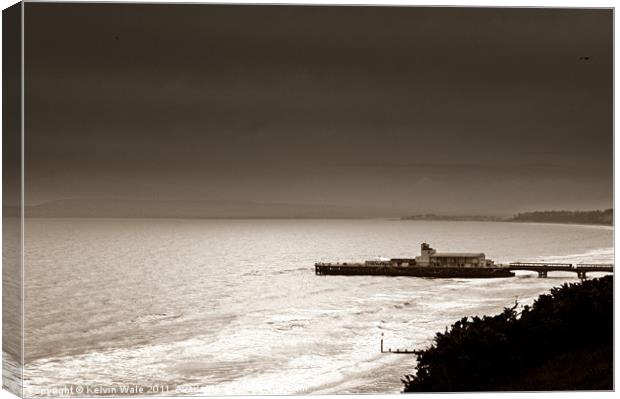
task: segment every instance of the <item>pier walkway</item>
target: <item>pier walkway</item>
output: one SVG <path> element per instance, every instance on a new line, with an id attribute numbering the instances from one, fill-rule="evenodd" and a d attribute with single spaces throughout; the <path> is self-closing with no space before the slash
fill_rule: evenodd
<path id="1" fill-rule="evenodd" d="M 587 272 L 613 272 L 613 264 L 575 264 L 575 265 L 567 263 L 533 263 L 514 262 L 506 265 L 497 265 L 508 269 L 511 271 L 532 271 L 537 272 L 539 277 L 546 278 L 548 273 L 554 271 L 575 272 L 579 278 L 585 279 Z"/>

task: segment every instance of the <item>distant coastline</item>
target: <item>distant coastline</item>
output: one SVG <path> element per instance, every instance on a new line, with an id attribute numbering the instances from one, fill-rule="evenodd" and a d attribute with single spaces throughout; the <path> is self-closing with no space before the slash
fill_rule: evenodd
<path id="1" fill-rule="evenodd" d="M 207 201 L 145 200 L 98 199 L 66 199 L 25 206 L 24 211 L 27 218 L 133 218 L 214 219 L 384 219 L 408 221 L 458 221 L 548 223 L 613 226 L 613 209 L 586 211 L 539 211 L 519 213 L 512 216 L 469 215 L 443 215 L 432 213 L 410 215 L 399 217 L 395 215 L 391 216 L 380 209 L 370 210 L 351 209 L 346 207 L 324 204 L 265 203 L 247 201 Z M 15 205 L 3 204 L 3 217 L 18 217 L 20 213 L 19 207 Z"/>
<path id="2" fill-rule="evenodd" d="M 582 211 L 538 211 L 519 213 L 510 217 L 480 216 L 473 215 L 469 216 L 441 215 L 431 214 L 433 213 L 407 216 L 401 217 L 401 220 L 446 221 L 479 221 L 539 223 L 578 224 L 600 225 L 613 226 L 613 209 L 606 209 L 604 210 Z"/>

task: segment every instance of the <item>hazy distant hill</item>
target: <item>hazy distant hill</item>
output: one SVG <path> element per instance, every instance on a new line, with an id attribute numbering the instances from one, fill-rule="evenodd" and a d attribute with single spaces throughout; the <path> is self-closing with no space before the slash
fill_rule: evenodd
<path id="1" fill-rule="evenodd" d="M 382 209 L 370 209 L 327 204 L 277 203 L 225 200 L 138 200 L 90 198 L 92 199 L 65 199 L 25 207 L 25 217 L 75 217 L 94 218 L 99 217 L 122 218 L 353 218 L 390 217 L 390 211 Z M 591 224 L 613 225 L 613 209 L 608 209 L 603 211 L 541 211 L 520 213 L 512 217 L 484 216 L 465 216 L 426 214 L 401 217 L 401 220 L 475 221 L 499 221 Z M 14 206 L 3 205 L 3 216 L 17 216 L 18 208 Z"/>
<path id="2" fill-rule="evenodd" d="M 277 203 L 264 203 L 244 201 L 215 201 L 211 200 L 199 201 L 169 200 L 135 200 L 113 199 L 68 199 L 54 201 L 32 206 L 27 206 L 25 210 L 26 217 L 107 217 L 130 218 L 345 218 L 378 216 L 379 212 L 374 213 L 363 210 L 332 205 Z"/>

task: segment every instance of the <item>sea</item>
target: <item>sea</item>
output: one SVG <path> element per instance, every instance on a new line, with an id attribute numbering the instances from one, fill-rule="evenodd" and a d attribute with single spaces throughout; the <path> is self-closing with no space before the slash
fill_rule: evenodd
<path id="1" fill-rule="evenodd" d="M 237 395 L 375 393 L 399 393 L 403 388 L 400 378 L 415 371 L 416 355 L 380 352 L 380 341 L 383 337 L 385 349 L 420 350 L 431 345 L 435 336 L 463 317 L 493 315 L 512 305 L 524 306 L 552 288 L 579 281 L 574 273 L 551 272 L 546 280 L 531 272 L 517 272 L 517 277 L 493 279 L 442 279 L 372 276 L 319 276 L 314 273 L 315 261 L 359 261 L 381 257 L 415 257 L 423 241 L 440 251 L 483 252 L 497 263 L 521 261 L 613 263 L 613 228 L 608 226 L 488 222 L 408 221 L 382 219 L 348 220 L 34 219 L 25 222 L 25 352 L 24 387 L 27 396 L 170 395 Z"/>

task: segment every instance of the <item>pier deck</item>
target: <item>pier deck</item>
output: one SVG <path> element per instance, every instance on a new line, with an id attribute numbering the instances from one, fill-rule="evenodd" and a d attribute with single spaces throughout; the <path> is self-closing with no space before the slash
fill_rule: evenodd
<path id="1" fill-rule="evenodd" d="M 315 274 L 320 275 L 372 275 L 395 276 L 402 276 L 440 278 L 490 278 L 511 277 L 515 275 L 509 269 L 505 268 L 472 267 L 452 268 L 425 266 L 407 266 L 383 265 L 366 265 L 359 263 L 315 263 Z"/>
<path id="2" fill-rule="evenodd" d="M 488 278 L 511 277 L 515 275 L 514 271 L 532 271 L 537 272 L 539 277 L 546 278 L 549 272 L 559 271 L 576 273 L 579 278 L 585 279 L 587 272 L 613 272 L 613 264 L 583 264 L 555 263 L 531 263 L 515 262 L 507 264 L 501 264 L 491 267 L 444 267 L 422 266 L 398 266 L 389 262 L 377 262 L 371 265 L 353 262 L 333 263 L 320 262 L 315 264 L 315 274 L 320 275 L 367 275 L 402 276 L 440 278 Z"/>

